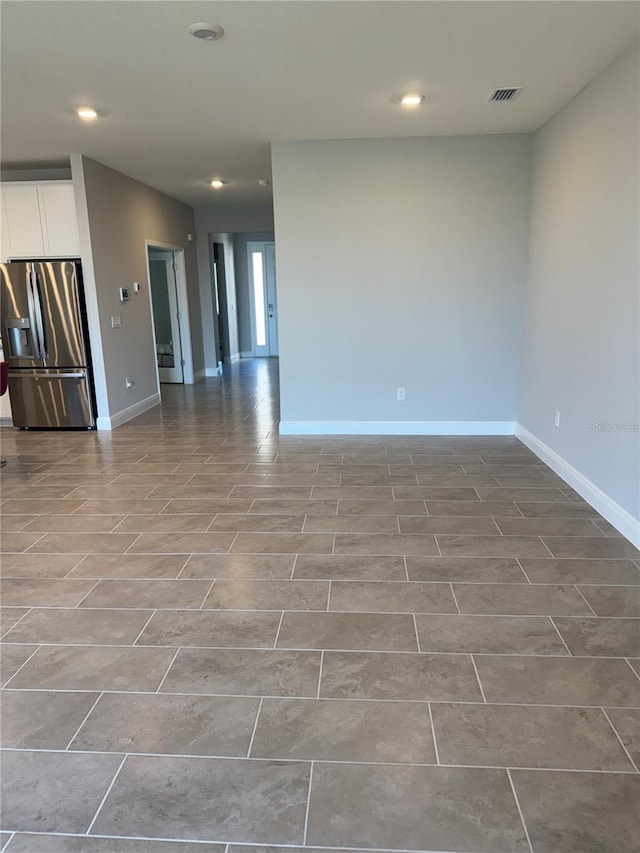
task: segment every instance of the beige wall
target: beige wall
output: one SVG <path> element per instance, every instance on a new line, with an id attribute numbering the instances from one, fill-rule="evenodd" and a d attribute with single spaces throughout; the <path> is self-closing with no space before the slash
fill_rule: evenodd
<path id="1" fill-rule="evenodd" d="M 158 392 L 147 268 L 146 241 L 168 244 L 184 249 L 188 295 L 188 307 L 194 374 L 204 368 L 197 265 L 195 243 L 187 241 L 188 233 L 196 234 L 193 208 L 82 155 L 72 155 L 71 161 L 79 218 L 79 225 L 99 410 L 99 418 L 113 417 L 133 406 L 141 405 Z M 119 288 L 125 286 L 131 289 L 131 300 L 125 305 L 119 303 Z M 122 317 L 122 328 L 111 329 L 111 315 Z M 140 294 L 132 293 L 135 280 L 142 285 Z M 127 389 L 125 383 L 127 375 L 135 381 L 133 388 Z"/>

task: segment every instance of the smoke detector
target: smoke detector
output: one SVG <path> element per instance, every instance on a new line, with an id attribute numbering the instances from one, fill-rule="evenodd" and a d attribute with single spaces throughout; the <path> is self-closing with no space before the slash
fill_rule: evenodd
<path id="1" fill-rule="evenodd" d="M 225 31 L 222 26 L 200 21 L 199 23 L 195 23 L 188 27 L 188 32 L 196 38 L 203 40 L 218 40 L 223 37 Z"/>
<path id="2" fill-rule="evenodd" d="M 491 102 L 505 102 L 514 100 L 522 89 L 522 87 L 505 87 L 503 88 L 497 88 L 492 91 L 488 99 Z"/>

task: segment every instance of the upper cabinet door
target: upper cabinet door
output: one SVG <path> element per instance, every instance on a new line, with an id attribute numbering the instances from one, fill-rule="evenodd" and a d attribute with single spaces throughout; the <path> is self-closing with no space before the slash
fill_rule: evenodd
<path id="1" fill-rule="evenodd" d="M 44 245 L 41 224 L 38 191 L 37 186 L 10 186 L 4 185 L 2 189 L 3 240 L 2 251 L 7 257 L 20 258 L 42 257 L 44 253 Z M 5 239 L 7 244 L 5 248 Z"/>
<path id="2" fill-rule="evenodd" d="M 39 201 L 45 257 L 78 257 L 80 253 L 73 185 L 54 185 L 48 186 L 40 184 L 38 188 Z"/>

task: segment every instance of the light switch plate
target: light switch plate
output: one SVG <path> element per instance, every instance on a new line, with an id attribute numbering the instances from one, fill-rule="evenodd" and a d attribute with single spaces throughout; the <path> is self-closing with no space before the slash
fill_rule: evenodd
<path id="1" fill-rule="evenodd" d="M 112 329 L 121 328 L 121 317 L 119 316 L 112 316 L 111 319 L 111 325 Z"/>

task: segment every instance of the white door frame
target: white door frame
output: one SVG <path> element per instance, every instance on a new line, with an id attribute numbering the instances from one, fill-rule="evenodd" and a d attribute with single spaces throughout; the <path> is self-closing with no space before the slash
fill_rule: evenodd
<path id="1" fill-rule="evenodd" d="M 179 324 L 182 349 L 184 384 L 194 384 L 194 375 L 188 300 L 185 255 L 185 248 L 157 240 L 145 239 L 145 261 L 147 273 L 147 280 L 149 311 L 153 337 L 154 352 L 153 353 L 156 372 L 158 395 L 161 390 L 156 348 L 155 329 L 153 318 L 153 305 L 151 295 L 149 256 L 149 249 L 173 252 L 176 266 L 175 274 L 179 313 Z"/>
<path id="2" fill-rule="evenodd" d="M 251 322 L 252 346 L 252 355 L 256 357 L 256 332 L 255 309 L 253 263 L 252 256 L 253 252 L 261 251 L 263 259 L 263 284 L 265 295 L 265 324 L 266 338 L 267 342 L 265 347 L 267 351 L 266 358 L 272 355 L 271 349 L 268 310 L 267 278 L 266 261 L 266 246 L 275 244 L 273 240 L 267 240 L 265 241 L 252 241 L 247 243 L 247 265 Z"/>

